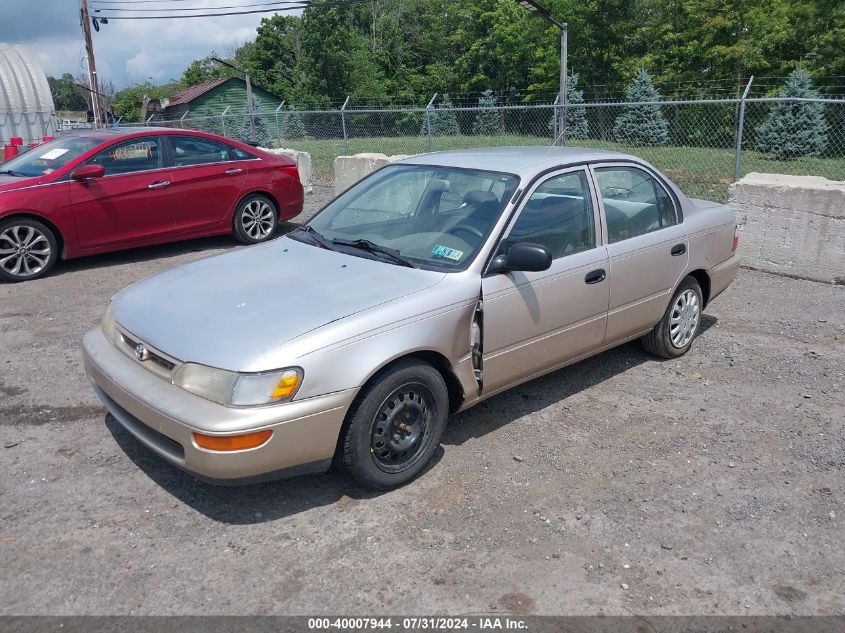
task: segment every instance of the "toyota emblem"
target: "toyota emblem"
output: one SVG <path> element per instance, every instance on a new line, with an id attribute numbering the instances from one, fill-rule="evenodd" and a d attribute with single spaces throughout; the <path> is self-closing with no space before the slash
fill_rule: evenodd
<path id="1" fill-rule="evenodd" d="M 134 353 L 136 358 L 140 361 L 146 361 L 149 357 L 149 352 L 144 345 L 140 344 L 135 347 Z"/>

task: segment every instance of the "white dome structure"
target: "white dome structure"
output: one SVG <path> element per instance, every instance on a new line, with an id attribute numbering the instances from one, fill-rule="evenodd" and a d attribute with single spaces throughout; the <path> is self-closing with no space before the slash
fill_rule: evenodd
<path id="1" fill-rule="evenodd" d="M 43 136 L 54 134 L 54 104 L 45 73 L 32 55 L 23 45 L 0 43 L 0 141 L 7 142 L 13 137 L 22 137 L 25 143 L 41 140 Z"/>

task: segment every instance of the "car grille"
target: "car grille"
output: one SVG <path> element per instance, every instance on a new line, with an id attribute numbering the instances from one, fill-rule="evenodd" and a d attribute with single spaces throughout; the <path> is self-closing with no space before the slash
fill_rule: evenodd
<path id="1" fill-rule="evenodd" d="M 155 363 L 169 372 L 175 367 L 175 363 L 170 361 L 163 357 L 153 352 L 147 347 L 149 356 L 148 360 Z M 133 354 L 135 349 L 140 344 L 140 341 L 135 340 L 124 334 L 123 339 L 125 343 Z"/>
<path id="2" fill-rule="evenodd" d="M 181 363 L 177 360 L 164 354 L 159 351 L 154 349 L 130 333 L 124 330 L 118 325 L 118 329 L 119 335 L 117 343 L 118 348 L 144 367 L 161 378 L 172 383 L 172 373 Z M 138 361 L 135 355 L 135 349 L 139 344 L 144 346 L 147 351 L 147 358 L 143 361 Z"/>

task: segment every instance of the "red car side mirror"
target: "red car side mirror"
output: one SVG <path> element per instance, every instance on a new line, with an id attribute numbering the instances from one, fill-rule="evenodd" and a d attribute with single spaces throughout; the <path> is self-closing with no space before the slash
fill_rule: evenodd
<path id="1" fill-rule="evenodd" d="M 74 180 L 82 181 L 97 178 L 102 178 L 105 174 L 105 169 L 102 165 L 92 164 L 88 164 L 76 169 L 71 176 Z"/>

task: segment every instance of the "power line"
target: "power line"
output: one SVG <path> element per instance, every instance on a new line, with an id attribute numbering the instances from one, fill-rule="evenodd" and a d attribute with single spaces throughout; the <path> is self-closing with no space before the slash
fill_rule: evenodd
<path id="1" fill-rule="evenodd" d="M 310 0 L 276 0 L 278 1 L 253 4 L 237 5 L 230 5 L 210 7 L 195 7 L 175 8 L 164 7 L 151 9 L 147 8 L 136 9 L 134 8 L 121 8 L 123 7 L 95 9 L 95 12 L 110 11 L 139 12 L 158 12 L 170 10 L 175 11 L 197 11 L 212 10 L 235 9 L 243 9 L 253 7 L 258 7 L 282 5 L 301 4 L 310 2 Z M 156 0 L 159 1 L 169 1 L 167 0 Z M 108 19 L 113 19 L 110 15 Z"/>
<path id="2" fill-rule="evenodd" d="M 174 19 L 216 17 L 265 13 L 271 13 L 311 8 L 329 8 L 347 6 L 368 2 L 372 0 L 330 0 L 326 2 L 320 2 L 316 3 L 309 0 L 301 0 L 301 2 L 295 6 L 287 6 L 275 8 L 253 9 L 246 11 L 233 12 L 211 13 L 187 15 L 162 15 L 126 16 L 122 15 L 114 16 L 108 16 L 107 20 L 133 20 Z M 167 10 L 165 7 L 160 10 Z"/>

